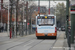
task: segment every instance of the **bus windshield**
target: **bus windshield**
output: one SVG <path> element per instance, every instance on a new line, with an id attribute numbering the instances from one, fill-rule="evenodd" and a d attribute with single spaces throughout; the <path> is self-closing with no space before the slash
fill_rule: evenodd
<path id="1" fill-rule="evenodd" d="M 54 25 L 54 18 L 50 18 L 48 19 L 37 19 L 37 23 L 39 26 L 46 25 Z"/>

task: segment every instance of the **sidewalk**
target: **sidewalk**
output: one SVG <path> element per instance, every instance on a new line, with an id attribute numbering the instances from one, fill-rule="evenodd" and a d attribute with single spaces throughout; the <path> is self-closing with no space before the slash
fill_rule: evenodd
<path id="1" fill-rule="evenodd" d="M 54 45 L 52 50 L 64 50 L 65 44 L 64 46 L 64 41 L 66 44 L 67 42 L 66 43 L 64 38 L 65 37 L 65 33 L 62 33 L 58 38 L 55 44 Z"/>
<path id="2" fill-rule="evenodd" d="M 61 34 L 54 45 L 52 50 L 69 50 L 68 43 L 67 44 L 67 39 L 64 37 L 66 37 L 64 32 L 63 34 Z M 71 50 L 75 50 L 74 48 L 75 48 L 72 44 Z"/>
<path id="3" fill-rule="evenodd" d="M 74 47 L 74 50 L 75 50 L 75 41 L 74 39 L 74 44 L 71 44 L 71 47 Z"/>
<path id="4" fill-rule="evenodd" d="M 0 37 L 7 36 L 8 36 L 7 32 L 0 32 Z"/>
<path id="5" fill-rule="evenodd" d="M 8 36 L 7 32 L 0 32 L 0 42 L 3 41 L 5 41 L 10 40 Z"/>

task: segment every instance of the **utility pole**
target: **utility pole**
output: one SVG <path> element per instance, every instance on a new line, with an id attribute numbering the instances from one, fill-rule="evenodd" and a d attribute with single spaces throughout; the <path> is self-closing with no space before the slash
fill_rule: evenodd
<path id="1" fill-rule="evenodd" d="M 11 40 L 12 33 L 12 29 L 11 24 L 12 26 L 11 22 L 12 24 L 12 9 L 13 3 L 12 5 L 12 0 L 10 0 L 11 5 L 10 3 L 11 6 L 10 17 L 10 38 Z"/>
<path id="2" fill-rule="evenodd" d="M 3 23 L 2 22 L 2 14 L 3 4 L 3 0 L 1 0 L 1 28 Z"/>
<path id="3" fill-rule="evenodd" d="M 13 9 L 14 13 L 14 20 L 15 18 L 14 23 L 14 37 L 16 37 L 16 1 L 14 0 L 13 1 L 14 5 L 13 3 L 14 7 L 14 11 Z"/>
<path id="4" fill-rule="evenodd" d="M 38 11 L 40 17 L 40 0 L 38 0 Z"/>
<path id="5" fill-rule="evenodd" d="M 21 31 L 22 29 L 22 34 L 21 34 L 23 37 L 23 3 L 22 6 L 21 18 L 22 25 L 20 26 L 22 26 Z"/>
<path id="6" fill-rule="evenodd" d="M 17 28 L 18 24 L 17 26 L 18 22 L 18 1 L 20 0 L 17 0 L 16 9 L 16 38 L 17 36 Z"/>
<path id="7" fill-rule="evenodd" d="M 8 37 L 9 35 L 9 0 L 8 1 L 8 30 L 7 28 L 8 32 Z"/>
<path id="8" fill-rule="evenodd" d="M 50 13 L 50 0 L 49 1 L 49 15 Z"/>
<path id="9" fill-rule="evenodd" d="M 32 15 L 30 14 L 32 14 L 32 10 L 31 9 L 33 8 L 29 8 L 29 14 L 30 12 L 29 18 L 30 16 L 29 24 L 30 22 L 29 27 L 30 30 L 29 33 L 32 33 L 32 26 L 31 28 L 32 24 L 31 26 L 32 22 L 31 24 L 32 20 L 31 19 Z"/>
<path id="10" fill-rule="evenodd" d="M 14 35 L 16 36 L 16 19 L 14 22 L 15 27 L 14 25 L 14 32 L 15 34 Z M 15 10 L 15 20 L 16 18 L 16 8 Z"/>
<path id="11" fill-rule="evenodd" d="M 28 28 L 27 29 L 28 25 L 27 27 L 28 17 L 28 0 L 26 3 L 26 34 L 27 36 L 27 32 Z"/>
<path id="12" fill-rule="evenodd" d="M 24 25 L 24 5 L 25 1 L 24 0 L 23 7 L 23 16 L 22 20 L 23 18 L 22 23 L 22 27 L 23 31 L 22 29 L 22 35 L 24 35 L 24 27 L 23 29 Z"/>
<path id="13" fill-rule="evenodd" d="M 74 13 L 71 13 L 71 42 L 73 45 L 74 41 L 75 31 L 75 5 L 72 5 L 71 7 L 71 11 L 74 12 Z M 74 0 L 70 1 L 74 3 L 75 1 Z M 72 3 L 71 2 L 71 4 L 72 4 Z"/>
<path id="14" fill-rule="evenodd" d="M 69 23 L 68 25 L 68 19 L 67 19 L 69 16 L 69 0 L 67 0 L 66 3 L 66 38 L 68 34 L 67 35 L 68 31 L 68 27 Z"/>

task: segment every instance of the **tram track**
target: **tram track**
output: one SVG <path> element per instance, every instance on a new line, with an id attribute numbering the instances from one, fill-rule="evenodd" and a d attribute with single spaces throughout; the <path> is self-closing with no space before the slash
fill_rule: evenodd
<path id="1" fill-rule="evenodd" d="M 45 39 L 37 43 L 28 49 L 29 50 L 38 44 L 43 42 Z M 49 50 L 52 50 L 52 48 L 56 42 L 58 40 L 56 39 Z"/>
<path id="2" fill-rule="evenodd" d="M 29 50 L 35 46 L 43 42 L 45 39 L 43 39 L 41 41 L 34 38 L 34 39 L 31 39 L 31 40 L 26 41 L 22 43 L 11 47 L 9 48 L 7 50 L 13 49 L 14 47 L 17 47 L 22 45 L 23 46 L 23 44 L 26 50 L 26 47 L 28 47 L 27 50 Z M 59 34 L 57 38 L 51 46 L 49 50 L 52 50 L 52 48 L 58 39 L 61 34 Z M 27 46 L 33 43 L 36 43 L 29 47 Z M 31 42 L 32 40 L 33 42 Z M 36 41 L 38 41 L 37 43 Z M 30 42 L 29 42 L 30 41 Z M 31 43 L 30 43 L 31 42 Z M 28 43 L 28 44 L 27 43 Z"/>
<path id="3" fill-rule="evenodd" d="M 44 42 L 44 39 L 40 40 L 38 40 L 34 38 L 35 39 L 28 40 L 24 42 L 17 45 L 11 47 L 5 50 L 9 50 L 13 48 L 24 44 L 27 45 L 27 44 L 24 43 L 28 43 L 30 41 L 36 40 L 33 42 L 38 41 L 40 42 L 38 42 L 34 45 L 29 48 L 28 50 L 33 47 L 42 42 L 43 40 Z"/>
<path id="4" fill-rule="evenodd" d="M 30 39 L 24 42 L 11 47 L 5 50 L 9 50 L 13 48 L 23 44 L 35 39 L 36 38 L 32 39 L 30 41 Z"/>
<path id="5" fill-rule="evenodd" d="M 46 39 L 43 39 L 43 40 L 37 43 L 28 49 L 29 50 L 38 44 L 44 41 Z"/>
<path id="6" fill-rule="evenodd" d="M 48 46 L 50 46 L 50 47 L 45 47 L 48 48 L 48 50 L 52 50 L 52 49 L 61 34 L 58 34 L 57 39 L 54 40 L 55 39 L 51 40 L 49 39 L 48 41 L 47 39 L 37 39 L 37 38 L 35 38 L 33 36 L 29 36 L 24 38 L 20 38 L 14 41 L 12 41 L 9 44 L 7 43 L 5 44 L 5 46 L 10 45 L 10 47 L 6 47 L 6 50 L 14 50 L 17 49 L 21 47 L 22 49 L 25 49 L 25 50 L 27 49 L 27 50 L 31 50 L 37 47 L 38 48 L 38 46 L 42 47 L 43 45 L 42 44 L 44 44 L 45 45 L 46 43 L 51 45 L 48 45 Z M 39 48 L 39 49 L 42 49 L 42 48 Z M 19 42 L 17 43 L 17 42 Z M 14 45 L 14 44 L 16 44 Z M 50 41 L 50 42 L 49 42 Z M 13 42 L 13 43 L 12 42 Z M 12 43 L 12 44 L 11 43 Z M 3 45 L 4 46 L 4 45 Z M 47 45 L 46 45 L 47 46 Z M 20 50 L 20 49 L 19 49 Z"/>
<path id="7" fill-rule="evenodd" d="M 6 41 L 0 41 L 0 46 L 3 45 L 10 43 L 18 41 L 25 40 L 21 38 L 24 38 L 24 37 L 17 38 L 15 39 L 13 38 L 13 39 L 8 41 L 7 39 Z M 20 40 L 21 39 L 21 40 Z"/>
<path id="8" fill-rule="evenodd" d="M 54 42 L 49 50 L 52 50 L 52 48 L 58 39 L 61 34 L 59 34 L 57 38 Z M 45 39 L 44 40 L 36 44 L 28 49 L 29 50 L 38 44 L 44 41 Z"/>
<path id="9" fill-rule="evenodd" d="M 13 48 L 24 44 L 26 46 L 30 44 L 31 43 L 27 44 L 24 43 L 26 43 L 33 40 L 37 40 L 38 39 L 33 39 L 29 40 L 20 44 L 13 46 L 5 50 L 9 50 Z M 28 50 L 33 47 L 42 42 L 43 41 L 45 40 L 43 39 L 44 40 L 41 40 L 34 45 L 29 48 Z M 36 41 L 34 41 L 34 42 L 35 42 Z"/>

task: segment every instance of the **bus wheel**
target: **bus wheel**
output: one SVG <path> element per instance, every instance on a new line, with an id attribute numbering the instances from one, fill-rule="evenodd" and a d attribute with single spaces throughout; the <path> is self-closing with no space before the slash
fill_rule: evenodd
<path id="1" fill-rule="evenodd" d="M 58 38 L 56 37 L 58 36 L 54 36 L 54 39 Z"/>
<path id="2" fill-rule="evenodd" d="M 37 39 L 40 39 L 38 36 Z"/>

